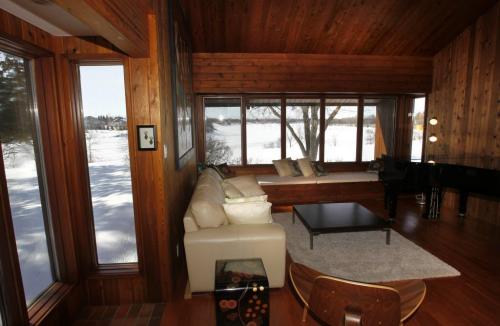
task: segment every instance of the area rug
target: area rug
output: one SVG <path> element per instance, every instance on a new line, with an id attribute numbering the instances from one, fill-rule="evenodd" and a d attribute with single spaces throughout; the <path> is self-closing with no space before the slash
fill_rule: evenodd
<path id="1" fill-rule="evenodd" d="M 308 266 L 325 274 L 351 280 L 371 283 L 413 279 L 423 279 L 444 277 L 459 276 L 460 272 L 393 230 L 391 230 L 391 245 L 386 245 L 385 238 L 386 234 L 382 231 L 355 232 L 323 234 L 314 237 L 314 250 L 309 249 L 309 233 L 297 217 L 295 224 L 292 224 L 291 213 L 277 213 L 272 215 L 274 220 L 285 228 L 287 239 L 287 249 L 293 261 Z"/>

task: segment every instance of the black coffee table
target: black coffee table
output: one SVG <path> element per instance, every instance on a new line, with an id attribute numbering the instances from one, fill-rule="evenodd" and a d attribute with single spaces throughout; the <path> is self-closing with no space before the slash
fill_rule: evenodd
<path id="1" fill-rule="evenodd" d="M 357 203 L 351 202 L 347 203 L 324 203 L 316 204 L 294 205 L 292 219 L 295 224 L 295 215 L 299 218 L 310 234 L 310 249 L 313 249 L 313 236 L 326 233 L 364 231 L 378 229 L 382 230 L 386 232 L 386 244 L 390 245 L 390 230 L 391 222 L 378 216 L 363 206 Z"/>

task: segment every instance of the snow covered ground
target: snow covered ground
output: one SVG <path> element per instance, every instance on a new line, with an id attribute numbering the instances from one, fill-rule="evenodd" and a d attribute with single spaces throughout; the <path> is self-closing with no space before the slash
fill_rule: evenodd
<path id="1" fill-rule="evenodd" d="M 127 131 L 117 131 L 91 130 L 91 134 L 93 162 L 89 163 L 89 171 L 97 245 L 99 263 L 113 263 L 136 262 L 137 257 L 129 161 Z M 32 144 L 15 144 L 18 153 L 4 158 L 11 208 L 18 252 L 26 297 L 28 304 L 49 286 L 53 281 L 43 219 L 43 215 L 33 149 Z"/>
<path id="2" fill-rule="evenodd" d="M 251 123 L 247 123 L 247 158 L 249 164 L 270 164 L 274 160 L 279 159 L 281 155 L 280 142 L 281 128 L 279 123 L 269 123 L 265 124 Z M 326 131 L 325 138 L 325 161 L 329 162 L 348 161 L 355 161 L 356 145 L 356 138 L 357 130 L 356 126 L 329 126 Z M 241 160 L 241 128 L 240 124 L 215 124 L 214 138 L 225 143 L 232 151 L 232 156 L 228 163 L 233 164 L 240 164 Z M 287 130 L 286 151 L 286 156 L 295 159 L 302 158 L 303 156 L 299 146 Z M 374 142 L 367 137 L 363 147 L 363 158 L 369 159 L 373 159 L 375 146 Z M 300 135 L 303 128 L 300 123 L 292 124 L 293 129 L 297 131 Z M 369 127 L 364 130 L 370 129 L 374 135 L 374 128 Z"/>
<path id="3" fill-rule="evenodd" d="M 9 193 L 9 197 L 19 259 L 26 298 L 28 305 L 32 301 L 53 282 L 52 274 L 45 231 L 39 186 L 33 148 L 31 144 L 2 145 L 4 153 L 10 152 L 14 146 L 17 155 L 9 155 L 4 161 Z"/>
<path id="4" fill-rule="evenodd" d="M 87 146 L 89 161 L 89 174 L 90 180 L 97 248 L 98 261 L 102 264 L 111 263 L 120 263 L 137 262 L 137 257 L 133 207 L 133 202 L 129 161 L 128 136 L 128 131 L 89 130 L 87 134 Z"/>

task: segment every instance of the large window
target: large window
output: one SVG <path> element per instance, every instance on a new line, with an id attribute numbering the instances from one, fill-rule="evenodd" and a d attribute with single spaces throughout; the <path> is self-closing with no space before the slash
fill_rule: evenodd
<path id="1" fill-rule="evenodd" d="M 356 161 L 357 136 L 357 131 L 358 125 L 357 121 L 358 113 L 358 99 L 325 99 L 325 154 L 324 158 L 325 162 L 352 162 Z"/>
<path id="2" fill-rule="evenodd" d="M 24 59 L 0 51 L 0 140 L 7 184 L 8 194 L 20 266 L 26 301 L 28 306 L 55 281 L 55 274 L 53 268 L 51 251 L 50 224 L 48 202 L 46 195 L 43 162 L 36 111 L 34 107 L 32 82 L 30 75 L 30 63 Z"/>
<path id="3" fill-rule="evenodd" d="M 228 163 L 234 165 L 242 164 L 241 149 L 241 98 L 206 98 L 204 103 L 205 137 L 205 148 L 206 162 L 211 164 Z"/>
<path id="4" fill-rule="evenodd" d="M 247 164 L 270 164 L 274 160 L 281 158 L 281 99 L 249 99 L 247 106 L 246 115 L 247 159 Z"/>
<path id="5" fill-rule="evenodd" d="M 395 99 L 391 98 L 365 98 L 363 111 L 362 154 L 362 161 L 369 161 L 380 157 L 385 154 L 393 155 L 394 149 L 394 124 L 396 104 Z"/>
<path id="6" fill-rule="evenodd" d="M 411 154 L 411 160 L 414 161 L 420 162 L 422 158 L 422 153 L 423 137 L 424 127 L 425 105 L 425 97 L 420 97 L 413 99 L 412 125 L 412 131 Z"/>
<path id="7" fill-rule="evenodd" d="M 364 162 L 376 159 L 385 154 L 394 155 L 394 143 L 396 98 L 387 96 L 374 97 L 356 96 L 337 97 L 333 95 L 260 95 L 252 94 L 233 96 L 208 96 L 203 98 L 205 131 L 204 156 L 205 162 L 211 164 L 227 163 L 233 165 L 272 164 L 273 159 L 288 158 L 294 159 L 308 157 L 312 160 L 322 160 L 326 162 Z M 245 109 L 241 110 L 244 102 Z"/>
<path id="8" fill-rule="evenodd" d="M 287 99 L 286 104 L 286 150 L 287 156 L 296 159 L 304 157 L 308 157 L 312 160 L 319 160 L 320 134 L 320 99 Z"/>
<path id="9" fill-rule="evenodd" d="M 132 263 L 137 262 L 137 254 L 130 166 L 127 122 L 123 65 L 79 65 L 82 109 L 83 113 L 90 187 L 98 264 Z"/>

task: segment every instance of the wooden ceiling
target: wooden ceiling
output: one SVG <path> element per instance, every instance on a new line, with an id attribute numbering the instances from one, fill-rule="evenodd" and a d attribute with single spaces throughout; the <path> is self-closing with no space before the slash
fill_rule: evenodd
<path id="1" fill-rule="evenodd" d="M 498 1 L 494 0 L 205 0 L 182 0 L 192 31 L 194 52 L 291 53 L 361 54 L 430 56 L 435 54 L 483 13 Z"/>

